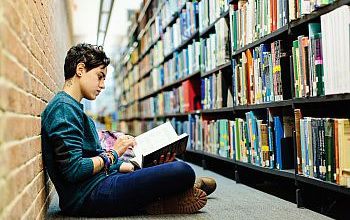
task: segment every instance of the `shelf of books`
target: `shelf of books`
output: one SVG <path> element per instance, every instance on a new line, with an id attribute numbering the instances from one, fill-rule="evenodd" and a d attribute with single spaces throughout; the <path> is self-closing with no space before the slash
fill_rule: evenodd
<path id="1" fill-rule="evenodd" d="M 166 121 L 170 121 L 179 134 L 185 132 L 189 134 L 188 152 L 199 154 L 225 161 L 260 172 L 273 174 L 304 183 L 350 195 L 350 151 L 350 115 L 348 110 L 350 106 L 350 28 L 350 1 L 256 0 L 200 0 L 196 1 L 176 0 L 161 1 L 151 0 L 146 2 L 134 34 L 120 64 L 120 74 L 117 78 L 117 83 L 120 87 L 118 112 L 120 120 L 119 129 L 136 135 Z"/>
<path id="2" fill-rule="evenodd" d="M 266 173 L 273 175 L 285 177 L 291 179 L 295 180 L 295 174 L 294 169 L 288 169 L 280 170 L 272 169 L 269 167 L 262 167 L 262 166 L 240 161 L 230 159 L 230 158 L 221 157 L 221 156 L 203 151 L 197 150 L 188 149 L 187 151 L 191 153 L 200 154 L 204 156 L 214 158 L 221 161 L 225 161 L 239 166 L 244 167 L 261 172 Z"/>

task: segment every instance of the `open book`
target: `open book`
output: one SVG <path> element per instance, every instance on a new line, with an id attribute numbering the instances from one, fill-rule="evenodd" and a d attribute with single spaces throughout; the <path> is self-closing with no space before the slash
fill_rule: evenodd
<path id="1" fill-rule="evenodd" d="M 188 138 L 188 134 L 184 133 L 185 134 L 178 135 L 172 126 L 170 122 L 167 122 L 150 130 L 136 137 L 135 136 L 136 145 L 133 150 L 135 155 L 136 156 L 129 161 L 138 168 L 150 167 L 154 165 L 153 161 L 156 160 L 158 161 L 161 155 L 166 156 L 168 152 L 173 153 L 177 155 L 181 154 L 186 151 L 186 149 Z"/>

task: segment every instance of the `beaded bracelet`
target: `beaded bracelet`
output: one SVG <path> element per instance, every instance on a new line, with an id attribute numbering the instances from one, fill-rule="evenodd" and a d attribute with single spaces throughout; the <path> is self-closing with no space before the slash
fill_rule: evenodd
<path id="1" fill-rule="evenodd" d="M 114 164 L 116 160 L 114 159 L 116 159 L 112 152 L 111 151 L 107 151 L 109 152 L 106 152 L 108 157 L 110 160 L 111 165 L 113 165 Z"/>
<path id="2" fill-rule="evenodd" d="M 117 161 L 119 157 L 116 151 L 117 150 L 111 149 L 109 152 L 111 153 L 114 159 L 114 162 L 111 164 L 113 164 Z"/>
<path id="3" fill-rule="evenodd" d="M 99 154 L 99 158 L 100 157 L 103 159 L 104 163 L 104 169 L 107 176 L 109 174 L 109 170 L 111 163 L 111 162 L 106 152 L 102 152 L 104 153 Z"/>

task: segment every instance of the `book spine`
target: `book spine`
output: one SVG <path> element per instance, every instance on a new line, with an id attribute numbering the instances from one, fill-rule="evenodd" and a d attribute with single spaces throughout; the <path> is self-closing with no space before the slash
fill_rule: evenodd
<path id="1" fill-rule="evenodd" d="M 296 109 L 294 110 L 295 118 L 295 129 L 296 135 L 297 159 L 297 170 L 298 174 L 302 174 L 302 158 L 301 147 L 301 143 L 300 134 L 301 136 L 300 125 L 301 113 L 300 109 Z"/>

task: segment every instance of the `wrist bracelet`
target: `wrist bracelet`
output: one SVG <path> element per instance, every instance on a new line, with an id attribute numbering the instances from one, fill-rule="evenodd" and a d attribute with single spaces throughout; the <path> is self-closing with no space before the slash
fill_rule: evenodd
<path id="1" fill-rule="evenodd" d="M 104 169 L 107 176 L 109 174 L 109 170 L 111 163 L 109 158 L 107 154 L 108 153 L 102 152 L 104 153 L 99 154 L 99 158 L 100 156 L 104 162 Z"/>
<path id="2" fill-rule="evenodd" d="M 115 151 L 117 150 L 111 149 L 110 152 L 113 156 L 114 158 L 114 163 L 113 164 L 117 162 L 119 157 L 117 152 Z"/>

